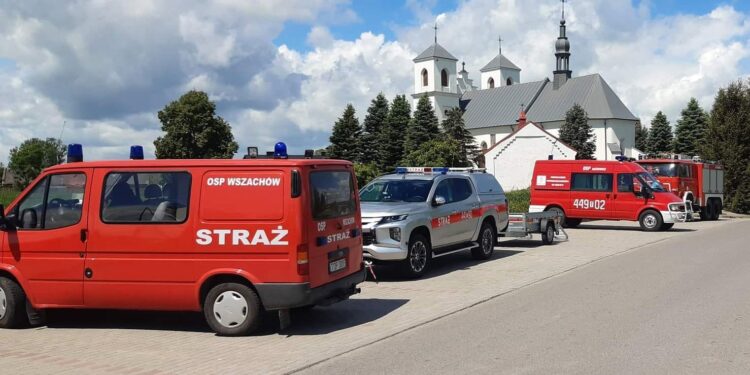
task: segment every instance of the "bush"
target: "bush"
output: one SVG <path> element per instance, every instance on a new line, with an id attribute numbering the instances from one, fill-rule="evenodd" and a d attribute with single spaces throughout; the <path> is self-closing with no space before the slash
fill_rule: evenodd
<path id="1" fill-rule="evenodd" d="M 509 212 L 519 213 L 524 212 L 528 212 L 530 201 L 530 190 L 528 189 L 521 190 L 509 191 L 505 193 L 507 198 L 509 202 Z"/>
<path id="2" fill-rule="evenodd" d="M 7 205 L 15 199 L 15 197 L 21 192 L 18 190 L 13 188 L 7 187 L 0 187 L 0 204 L 4 205 L 7 209 Z"/>

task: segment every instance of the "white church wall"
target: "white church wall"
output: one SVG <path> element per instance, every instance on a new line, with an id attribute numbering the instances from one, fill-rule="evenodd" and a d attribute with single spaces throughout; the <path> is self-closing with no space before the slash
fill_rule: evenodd
<path id="1" fill-rule="evenodd" d="M 521 82 L 520 77 L 520 70 L 506 69 L 502 69 L 501 72 L 502 80 L 502 84 L 503 86 L 507 85 L 507 79 L 511 77 L 512 84 L 517 84 Z"/>
<path id="2" fill-rule="evenodd" d="M 488 82 L 491 77 L 494 81 L 494 87 L 501 87 L 502 78 L 499 70 L 494 70 L 487 72 L 481 72 L 481 89 L 490 89 L 489 82 Z"/>
<path id="3" fill-rule="evenodd" d="M 496 142 L 501 140 L 512 132 L 511 126 L 499 126 L 495 127 L 476 129 L 471 129 L 470 131 L 474 137 L 477 145 L 481 145 L 483 141 L 487 144 L 489 148 L 493 146 L 492 137 L 493 134 Z"/>
<path id="4" fill-rule="evenodd" d="M 415 63 L 414 68 L 414 83 L 415 93 L 419 94 L 420 93 L 435 91 L 435 65 L 433 60 L 428 60 L 426 61 L 422 61 Z M 427 86 L 423 86 L 422 77 L 422 70 L 426 68 L 428 75 L 428 82 Z"/>
<path id="5" fill-rule="evenodd" d="M 605 134 L 605 120 L 599 119 L 592 119 L 588 121 L 592 128 L 594 136 L 596 137 L 596 145 L 595 158 L 598 160 L 614 160 L 615 155 L 610 151 L 606 143 L 620 142 L 626 156 L 632 156 L 632 151 L 635 141 L 635 133 L 634 129 L 635 121 L 630 120 L 610 119 L 606 119 L 606 137 Z M 559 130 L 565 121 L 559 121 L 557 122 L 546 122 L 541 124 L 543 128 L 555 136 L 559 138 Z"/>
<path id="6" fill-rule="evenodd" d="M 445 112 L 453 108 L 459 107 L 459 95 L 442 95 L 439 93 L 436 95 L 431 97 L 431 102 L 439 121 L 442 122 L 446 117 Z M 416 108 L 416 101 L 414 107 L 412 108 Z"/>
<path id="7" fill-rule="evenodd" d="M 636 121 L 631 120 L 611 119 L 606 121 L 609 130 L 608 137 L 608 142 L 614 142 L 609 139 L 617 139 L 620 143 L 622 149 L 625 156 L 637 158 L 637 153 L 634 151 L 635 147 L 635 127 Z"/>

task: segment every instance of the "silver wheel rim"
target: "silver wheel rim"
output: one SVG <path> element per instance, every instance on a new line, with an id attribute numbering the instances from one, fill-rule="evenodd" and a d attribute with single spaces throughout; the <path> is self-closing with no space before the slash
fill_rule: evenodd
<path id="1" fill-rule="evenodd" d="M 656 225 L 657 221 L 656 217 L 652 214 L 649 214 L 644 217 L 644 225 L 648 228 L 654 228 Z"/>
<path id="2" fill-rule="evenodd" d="M 492 229 L 488 228 L 483 232 L 482 237 L 482 247 L 484 254 L 489 254 L 493 249 L 492 233 Z"/>
<path id="3" fill-rule="evenodd" d="M 6 313 L 7 309 L 7 299 L 6 294 L 2 288 L 0 288 L 0 319 L 3 319 Z"/>
<path id="4" fill-rule="evenodd" d="M 217 296 L 213 305 L 213 309 L 214 317 L 218 323 L 227 328 L 234 328 L 244 323 L 247 318 L 248 310 L 248 305 L 246 299 L 239 293 L 235 291 L 226 291 Z"/>
<path id="5" fill-rule="evenodd" d="M 427 250 L 425 244 L 422 241 L 416 242 L 412 245 L 410 257 L 410 266 L 414 272 L 421 272 L 425 268 L 427 260 Z"/>

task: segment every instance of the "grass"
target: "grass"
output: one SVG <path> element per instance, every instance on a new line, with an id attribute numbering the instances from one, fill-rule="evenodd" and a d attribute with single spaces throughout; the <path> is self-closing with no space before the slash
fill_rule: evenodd
<path id="1" fill-rule="evenodd" d="M 510 206 L 509 211 L 513 213 L 528 212 L 530 199 L 530 189 L 526 189 L 522 190 L 511 191 L 505 192 L 507 198 Z"/>
<path id="2" fill-rule="evenodd" d="M 0 204 L 7 206 L 20 192 L 20 191 L 14 188 L 10 187 L 0 187 Z"/>

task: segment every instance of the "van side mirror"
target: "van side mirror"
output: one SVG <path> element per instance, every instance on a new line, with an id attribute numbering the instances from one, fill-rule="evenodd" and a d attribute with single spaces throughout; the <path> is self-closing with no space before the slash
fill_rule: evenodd
<path id="1" fill-rule="evenodd" d="M 446 199 L 444 197 L 440 196 L 436 196 L 433 201 L 433 205 L 436 206 L 440 206 L 445 204 L 446 203 Z"/>

